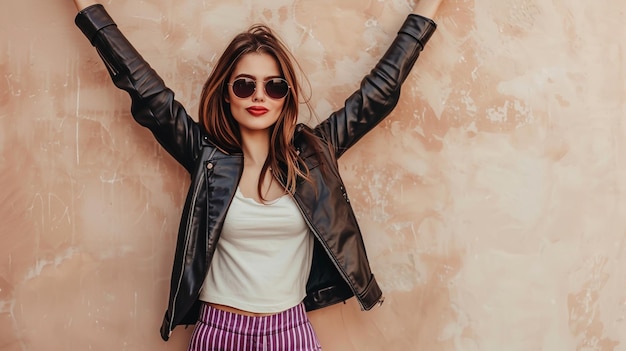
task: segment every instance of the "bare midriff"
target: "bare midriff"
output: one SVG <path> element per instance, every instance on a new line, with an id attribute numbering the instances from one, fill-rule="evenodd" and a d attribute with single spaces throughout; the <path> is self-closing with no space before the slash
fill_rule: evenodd
<path id="1" fill-rule="evenodd" d="M 242 310 L 229 306 L 218 304 L 207 302 L 206 303 L 206 304 L 216 309 L 223 311 L 251 317 L 270 316 L 276 314 L 274 313 L 258 313 Z"/>

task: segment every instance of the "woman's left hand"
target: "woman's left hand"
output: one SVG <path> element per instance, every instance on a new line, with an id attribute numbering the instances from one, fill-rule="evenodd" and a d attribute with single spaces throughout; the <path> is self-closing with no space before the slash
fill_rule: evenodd
<path id="1" fill-rule="evenodd" d="M 414 13 L 432 19 L 434 16 L 443 0 L 418 0 L 414 8 Z"/>
<path id="2" fill-rule="evenodd" d="M 97 4 L 97 1 L 95 0 L 74 0 L 75 5 L 77 10 L 80 11 L 92 5 Z"/>

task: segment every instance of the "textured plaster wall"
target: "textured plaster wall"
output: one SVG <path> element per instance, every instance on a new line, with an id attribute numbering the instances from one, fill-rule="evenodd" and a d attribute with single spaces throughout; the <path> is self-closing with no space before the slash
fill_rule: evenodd
<path id="1" fill-rule="evenodd" d="M 624 1 L 445 0 L 436 18 L 440 26 L 406 83 L 401 102 L 392 115 L 339 161 L 366 239 L 372 266 L 388 298 L 382 308 L 362 314 L 354 300 L 310 314 L 326 351 L 375 350 L 521 350 L 626 351 L 626 38 Z M 73 25 L 74 10 L 70 0 L 26 0 L 0 3 L 0 350 L 184 350 L 191 330 L 177 328 L 170 343 L 161 342 L 158 332 L 165 305 L 176 230 L 188 181 L 186 174 L 129 115 L 129 97 L 114 88 L 96 53 Z M 341 103 L 380 56 L 409 11 L 407 1 L 319 0 L 220 1 L 106 0 L 106 6 L 118 24 L 194 115 L 203 80 L 230 38 L 253 22 L 264 21 L 280 32 L 294 52 L 312 83 L 312 103 L 321 120 Z M 317 122 L 305 115 L 302 121 Z"/>

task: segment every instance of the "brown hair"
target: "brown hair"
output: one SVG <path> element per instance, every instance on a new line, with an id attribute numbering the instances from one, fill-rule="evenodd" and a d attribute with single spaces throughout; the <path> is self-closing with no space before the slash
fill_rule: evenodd
<path id="1" fill-rule="evenodd" d="M 296 182 L 299 176 L 309 181 L 309 173 L 295 149 L 293 143 L 293 138 L 296 127 L 299 110 L 299 98 L 300 87 L 294 67 L 295 60 L 285 45 L 267 26 L 258 24 L 252 26 L 245 32 L 238 34 L 226 48 L 204 85 L 200 100 L 199 113 L 200 124 L 208 134 L 210 139 L 220 148 L 227 152 L 241 152 L 241 136 L 238 124 L 232 116 L 229 105 L 226 100 L 228 93 L 227 82 L 241 57 L 249 53 L 263 53 L 271 55 L 276 61 L 283 77 L 288 83 L 291 89 L 286 97 L 280 116 L 271 131 L 269 155 L 262 169 L 257 188 L 259 196 L 263 199 L 261 188 L 265 176 L 269 167 L 274 177 L 286 184 L 286 190 L 291 193 L 295 192 Z"/>

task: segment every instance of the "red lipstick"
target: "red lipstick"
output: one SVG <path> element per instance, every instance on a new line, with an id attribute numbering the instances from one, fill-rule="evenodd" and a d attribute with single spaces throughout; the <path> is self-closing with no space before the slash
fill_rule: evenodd
<path id="1" fill-rule="evenodd" d="M 260 106 L 252 106 L 246 109 L 251 115 L 258 117 L 268 112 L 269 111 L 267 108 Z"/>

